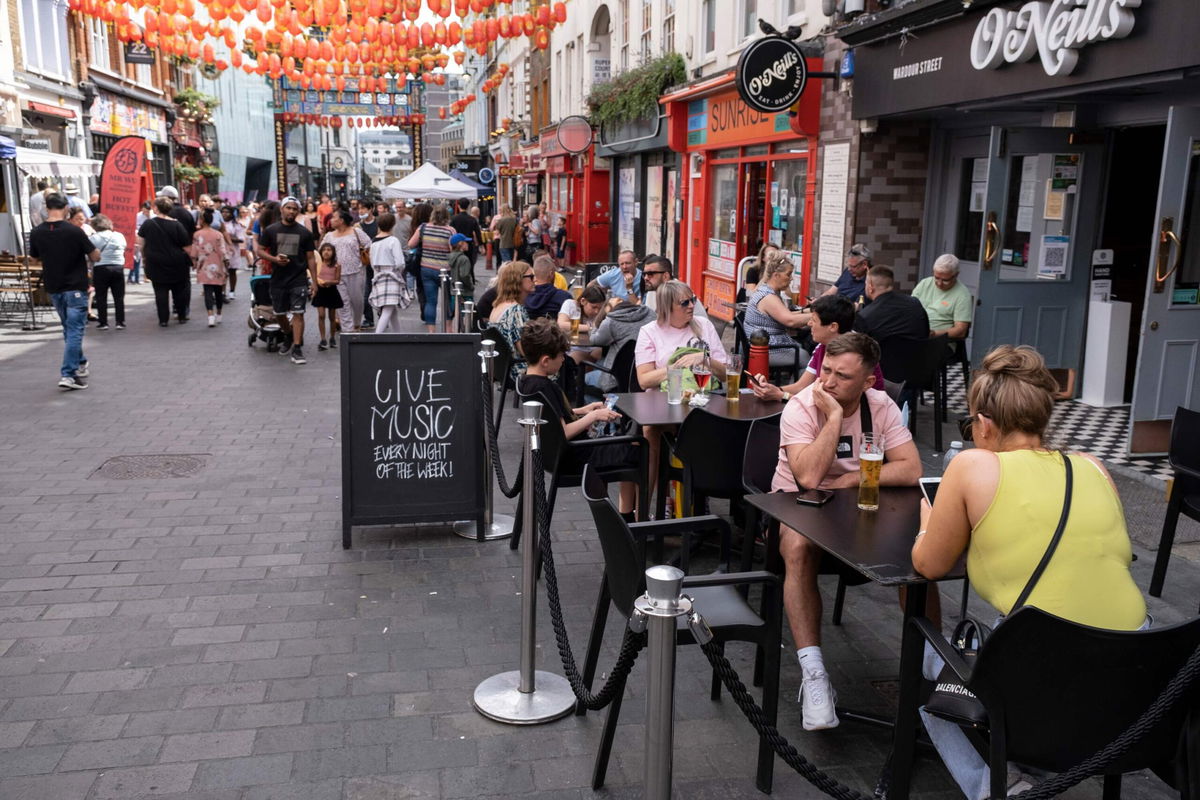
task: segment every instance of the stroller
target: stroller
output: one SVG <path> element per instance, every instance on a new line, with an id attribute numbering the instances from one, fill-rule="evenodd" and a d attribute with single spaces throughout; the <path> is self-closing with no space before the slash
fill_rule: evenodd
<path id="1" fill-rule="evenodd" d="M 257 275 L 250 278 L 251 305 L 248 322 L 251 332 L 248 338 L 248 346 L 253 347 L 257 339 L 266 342 L 268 352 L 277 352 L 281 343 L 286 339 L 286 334 L 276 320 L 269 289 L 270 275 Z"/>

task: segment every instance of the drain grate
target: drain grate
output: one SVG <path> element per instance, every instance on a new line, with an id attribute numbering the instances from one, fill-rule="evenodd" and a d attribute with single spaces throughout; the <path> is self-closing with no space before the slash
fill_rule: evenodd
<path id="1" fill-rule="evenodd" d="M 116 456 L 105 461 L 90 477 L 95 478 L 117 480 L 162 479 L 189 477 L 199 472 L 205 465 L 206 454 L 181 455 L 159 454 L 157 455 L 134 455 Z"/>

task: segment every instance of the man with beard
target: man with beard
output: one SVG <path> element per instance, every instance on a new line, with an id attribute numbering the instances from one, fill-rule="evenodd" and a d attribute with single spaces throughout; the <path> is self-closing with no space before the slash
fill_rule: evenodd
<path id="1" fill-rule="evenodd" d="M 259 258 L 274 265 L 270 280 L 270 291 L 274 311 L 285 329 L 290 325 L 292 342 L 280 347 L 280 352 L 286 354 L 290 349 L 292 362 L 299 365 L 306 363 L 303 352 L 304 315 L 308 299 L 315 294 L 317 283 L 317 262 L 313 235 L 306 226 L 297 222 L 301 207 L 297 198 L 289 196 L 280 201 L 281 221 L 268 226 L 259 238 L 256 246 Z"/>

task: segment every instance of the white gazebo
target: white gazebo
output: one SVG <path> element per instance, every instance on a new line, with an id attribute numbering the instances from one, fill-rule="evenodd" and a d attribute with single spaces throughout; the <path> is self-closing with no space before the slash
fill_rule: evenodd
<path id="1" fill-rule="evenodd" d="M 427 162 L 405 177 L 385 187 L 383 193 L 384 199 L 442 199 L 473 198 L 477 197 L 477 189 L 451 177 L 432 164 Z"/>

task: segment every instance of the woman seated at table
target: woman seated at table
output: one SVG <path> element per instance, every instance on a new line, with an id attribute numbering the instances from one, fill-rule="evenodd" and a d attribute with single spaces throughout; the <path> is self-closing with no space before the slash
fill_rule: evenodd
<path id="1" fill-rule="evenodd" d="M 579 317 L 578 333 L 591 335 L 604 319 L 606 310 L 604 290 L 598 286 L 588 286 L 583 291 L 578 302 L 573 298 L 567 299 L 563 304 L 557 316 L 557 324 L 564 332 L 570 334 L 572 317 Z M 590 343 L 585 345 L 573 345 L 569 354 L 577 363 L 584 361 L 595 362 L 601 358 L 602 352 L 598 346 L 594 346 Z"/>
<path id="2" fill-rule="evenodd" d="M 713 374 L 723 381 L 728 357 L 713 325 L 707 318 L 694 318 L 695 296 L 688 284 L 672 279 L 658 288 L 656 305 L 657 321 L 639 330 L 635 352 L 635 361 L 638 380 L 643 389 L 656 389 L 666 379 L 668 366 L 691 369 L 702 363 L 707 349 Z M 679 350 L 692 351 L 676 355 Z"/>
<path id="3" fill-rule="evenodd" d="M 810 314 L 806 311 L 791 311 L 779 295 L 790 283 L 794 268 L 790 260 L 778 252 L 767 256 L 762 268 L 761 281 L 747 300 L 744 326 L 747 338 L 760 328 L 770 336 L 769 343 L 772 347 L 769 354 L 771 367 L 785 367 L 795 362 L 792 348 L 798 346 L 790 331 L 810 324 Z M 802 361 L 808 358 L 805 352 L 801 357 Z"/>
<path id="4" fill-rule="evenodd" d="M 1058 387 L 1040 354 L 1026 346 L 1000 345 L 986 356 L 968 391 L 968 438 L 977 444 L 954 459 L 946 470 L 933 507 L 922 502 L 921 527 L 912 551 L 913 566 L 923 575 L 934 580 L 950 571 L 965 551 L 972 588 L 1002 615 L 1008 615 L 1047 548 L 1064 507 L 1066 453 L 1049 448 L 1044 439 Z M 1089 454 L 1069 454 L 1074 477 L 1068 521 L 1058 547 L 1026 603 L 1076 623 L 1112 630 L 1134 630 L 1147 626 L 1146 604 L 1130 573 L 1132 554 L 1121 503 L 1112 480 L 1100 462 Z M 958 726 L 921 711 L 926 728 L 953 777 L 970 800 L 989 797 L 989 769 Z M 927 647 L 925 677 L 933 680 L 941 670 L 942 661 Z M 1008 792 L 1013 792 L 1023 777 L 1014 775 Z"/>
<path id="5" fill-rule="evenodd" d="M 551 319 L 539 318 L 528 322 L 522 329 L 519 343 L 529 365 L 517 385 L 522 396 L 535 395 L 549 407 L 550 415 L 561 419 L 566 439 L 586 438 L 589 426 L 599 423 L 621 420 L 621 414 L 606 407 L 604 402 L 599 401 L 577 408 L 571 408 L 568 399 L 561 388 L 552 379 L 562 367 L 570 347 L 566 334 Z M 573 472 L 581 472 L 585 463 L 597 468 L 638 465 L 638 457 L 633 445 L 626 443 L 584 449 L 567 449 L 563 466 Z M 622 481 L 619 490 L 619 509 L 628 521 L 633 521 L 636 503 L 637 487 L 635 483 Z"/>
<path id="6" fill-rule="evenodd" d="M 757 396 L 766 399 L 786 401 L 814 382 L 819 374 L 824 360 L 826 344 L 838 335 L 852 331 L 856 314 L 854 305 L 847 299 L 835 294 L 819 297 L 810 305 L 810 328 L 813 340 L 818 344 L 813 351 L 806 368 L 797 381 L 787 386 L 779 387 L 771 384 L 764 375 L 754 375 L 755 381 L 750 384 Z M 880 365 L 874 367 L 875 383 L 873 388 L 881 391 L 885 390 L 884 377 Z"/>
<path id="7" fill-rule="evenodd" d="M 656 320 L 655 310 L 633 299 L 611 298 L 607 304 L 608 310 L 596 328 L 590 335 L 590 343 L 601 348 L 607 348 L 599 362 L 601 366 L 612 370 L 617 355 L 627 342 L 636 341 L 642 328 Z M 585 376 L 586 382 L 605 391 L 611 391 L 617 387 L 617 379 L 608 373 L 598 370 L 591 370 Z"/>
<path id="8" fill-rule="evenodd" d="M 534 287 L 534 273 L 532 267 L 524 261 L 512 261 L 503 265 L 499 272 L 496 285 L 496 298 L 488 319 L 490 326 L 495 328 L 503 337 L 512 351 L 513 357 L 510 372 L 512 379 L 516 381 L 525 367 L 525 361 L 519 347 L 519 342 L 522 329 L 529 318 L 523 303 Z"/>

